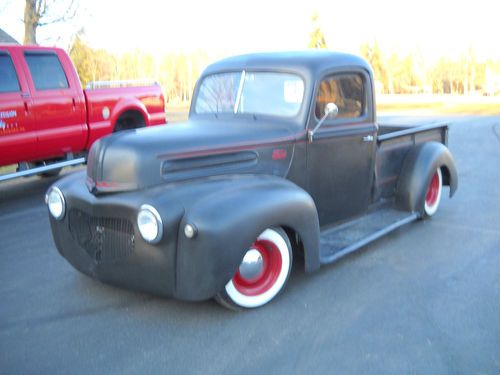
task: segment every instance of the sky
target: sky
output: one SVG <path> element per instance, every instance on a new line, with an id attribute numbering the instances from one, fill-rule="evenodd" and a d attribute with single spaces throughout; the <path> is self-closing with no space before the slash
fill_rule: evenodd
<path id="1" fill-rule="evenodd" d="M 319 23 L 330 49 L 359 54 L 360 43 L 377 41 L 384 50 L 403 55 L 417 48 L 424 58 L 432 60 L 440 56 L 458 57 L 466 53 L 472 47 L 480 61 L 489 58 L 500 59 L 500 48 L 497 41 L 500 36 L 500 30 L 497 26 L 500 4 L 498 0 L 478 0 L 472 1 L 454 0 L 357 0 L 346 1 L 330 0 L 256 0 L 252 1 L 228 0 L 165 0 L 161 1 L 147 0 L 79 0 L 78 14 L 71 22 L 40 28 L 38 36 L 40 44 L 55 45 L 67 48 L 73 35 L 81 28 L 85 29 L 84 39 L 92 48 L 104 48 L 111 52 L 122 53 L 139 49 L 148 53 L 161 55 L 167 52 L 187 52 L 199 50 L 218 55 L 277 50 L 298 50 L 306 48 L 312 28 L 311 15 L 316 11 L 319 15 Z M 0 27 L 22 42 L 24 30 L 22 23 L 24 0 L 0 0 Z"/>

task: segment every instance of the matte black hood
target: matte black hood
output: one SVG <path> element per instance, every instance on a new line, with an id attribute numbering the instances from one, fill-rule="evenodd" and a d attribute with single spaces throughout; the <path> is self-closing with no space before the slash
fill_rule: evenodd
<path id="1" fill-rule="evenodd" d="M 288 170 L 293 152 L 294 136 L 284 123 L 272 124 L 249 120 L 223 121 L 219 119 L 213 122 L 197 120 L 179 124 L 161 126 L 121 132 L 101 139 L 94 143 L 89 153 L 87 164 L 87 184 L 92 193 L 100 193 L 135 190 L 164 183 L 217 175 L 245 173 L 262 173 L 285 176 Z"/>

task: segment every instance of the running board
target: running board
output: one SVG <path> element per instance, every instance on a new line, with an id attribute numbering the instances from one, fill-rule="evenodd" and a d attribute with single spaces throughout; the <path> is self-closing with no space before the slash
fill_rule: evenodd
<path id="1" fill-rule="evenodd" d="M 321 264 L 328 264 L 333 262 L 344 256 L 353 252 L 389 233 L 400 227 L 418 219 L 418 213 L 411 213 L 385 207 L 373 212 L 355 220 L 327 230 L 321 233 L 320 242 L 321 249 L 320 258 Z"/>
<path id="2" fill-rule="evenodd" d="M 0 182 L 20 177 L 24 177 L 46 172 L 49 171 L 60 168 L 82 164 L 85 162 L 85 158 L 81 158 L 73 159 L 60 162 L 54 163 L 39 167 L 32 168 L 28 169 L 3 175 L 0 176 Z"/>

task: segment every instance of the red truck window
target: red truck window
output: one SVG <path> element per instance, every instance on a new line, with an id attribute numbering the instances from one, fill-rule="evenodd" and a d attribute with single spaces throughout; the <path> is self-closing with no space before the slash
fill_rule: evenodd
<path id="1" fill-rule="evenodd" d="M 16 92 L 20 91 L 20 87 L 13 63 L 9 55 L 4 53 L 0 53 L 0 93 Z"/>
<path id="2" fill-rule="evenodd" d="M 35 53 L 25 52 L 25 58 L 32 76 L 35 87 L 38 90 L 44 90 L 63 89 L 69 87 L 68 81 L 61 64 L 56 54 L 52 53 Z"/>

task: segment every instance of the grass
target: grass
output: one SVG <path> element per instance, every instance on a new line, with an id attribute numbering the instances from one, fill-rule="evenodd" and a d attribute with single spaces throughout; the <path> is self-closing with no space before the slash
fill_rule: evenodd
<path id="1" fill-rule="evenodd" d="M 15 165 L 7 165 L 9 166 L 4 166 L 0 167 L 0 175 L 11 173 L 15 172 L 17 166 Z"/>
<path id="2" fill-rule="evenodd" d="M 166 117 L 169 124 L 175 123 L 178 122 L 186 121 L 188 117 L 189 107 L 176 107 L 172 108 L 167 108 L 166 113 Z"/>
<path id="3" fill-rule="evenodd" d="M 382 95 L 377 98 L 377 110 L 379 113 L 388 114 L 396 112 L 404 112 L 420 114 L 439 115 L 439 114 L 450 115 L 500 115 L 500 97 L 463 96 L 429 95 Z"/>

